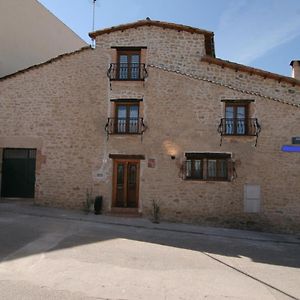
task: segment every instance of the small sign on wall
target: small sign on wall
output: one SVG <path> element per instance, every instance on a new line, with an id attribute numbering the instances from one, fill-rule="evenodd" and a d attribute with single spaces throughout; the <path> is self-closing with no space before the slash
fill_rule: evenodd
<path id="1" fill-rule="evenodd" d="M 292 137 L 292 144 L 300 144 L 300 137 Z"/>
<path id="2" fill-rule="evenodd" d="M 155 168 L 156 164 L 156 160 L 152 158 L 149 158 L 148 161 L 148 168 Z"/>
<path id="3" fill-rule="evenodd" d="M 281 148 L 282 151 L 285 152 L 300 152 L 300 144 L 299 146 L 293 145 L 283 145 Z"/>

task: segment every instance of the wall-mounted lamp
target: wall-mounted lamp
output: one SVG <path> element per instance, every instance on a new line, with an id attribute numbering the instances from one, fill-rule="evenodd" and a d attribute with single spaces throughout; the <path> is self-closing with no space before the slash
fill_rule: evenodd
<path id="1" fill-rule="evenodd" d="M 176 158 L 175 155 L 171 155 L 171 159 L 174 160 Z"/>

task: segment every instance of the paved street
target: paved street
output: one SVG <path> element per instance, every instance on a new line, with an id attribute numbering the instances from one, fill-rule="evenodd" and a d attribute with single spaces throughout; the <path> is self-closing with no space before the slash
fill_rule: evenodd
<path id="1" fill-rule="evenodd" d="M 0 203 L 0 299 L 137 299 L 265 299 L 300 299 L 300 236 L 279 235 L 235 230 L 210 228 L 170 223 L 153 224 L 146 219 L 129 219 L 90 215 L 79 212 L 70 212 L 65 210 L 53 209 L 15 203 Z"/>

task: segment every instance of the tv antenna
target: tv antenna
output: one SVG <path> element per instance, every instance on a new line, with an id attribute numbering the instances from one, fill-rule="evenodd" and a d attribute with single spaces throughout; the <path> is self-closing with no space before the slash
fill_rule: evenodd
<path id="1" fill-rule="evenodd" d="M 96 4 L 96 0 L 93 0 L 93 12 L 92 27 L 92 32 L 94 32 L 95 28 L 95 14 Z"/>
<path id="2" fill-rule="evenodd" d="M 96 31 L 95 30 L 95 18 L 96 4 L 96 0 L 89 0 L 92 1 L 93 9 L 92 25 L 92 32 Z M 92 48 L 95 48 L 96 47 L 96 43 L 95 39 L 92 39 L 92 45 L 91 43 Z"/>

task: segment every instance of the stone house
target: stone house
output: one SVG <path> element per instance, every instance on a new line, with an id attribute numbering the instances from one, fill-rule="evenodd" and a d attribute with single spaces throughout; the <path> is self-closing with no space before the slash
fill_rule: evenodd
<path id="1" fill-rule="evenodd" d="M 95 49 L 86 47 L 0 79 L 0 146 L 2 154 L 1 197 L 33 197 L 38 204 L 74 208 L 83 208 L 88 190 L 94 196 L 103 195 L 103 212 L 121 214 L 141 214 L 149 218 L 153 211 L 153 202 L 159 205 L 162 219 L 177 221 L 290 231 L 297 231 L 300 227 L 300 156 L 299 149 L 300 123 L 300 79 L 283 76 L 215 58 L 213 32 L 176 24 L 146 20 L 89 33 L 96 42 Z M 299 61 L 293 61 L 295 77 L 299 69 Z"/>

